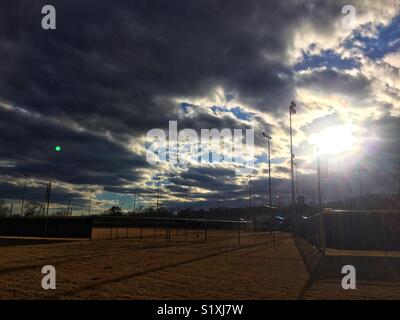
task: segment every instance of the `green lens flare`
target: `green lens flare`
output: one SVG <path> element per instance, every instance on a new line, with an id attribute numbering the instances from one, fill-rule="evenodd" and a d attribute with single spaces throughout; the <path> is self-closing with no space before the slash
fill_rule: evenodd
<path id="1" fill-rule="evenodd" d="M 61 146 L 56 146 L 55 149 L 56 152 L 60 152 L 61 150 Z"/>

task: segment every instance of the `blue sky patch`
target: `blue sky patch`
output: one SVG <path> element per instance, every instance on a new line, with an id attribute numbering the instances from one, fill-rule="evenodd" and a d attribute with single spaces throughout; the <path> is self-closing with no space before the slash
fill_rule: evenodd
<path id="1" fill-rule="evenodd" d="M 188 113 L 189 111 L 193 106 L 193 105 L 189 103 L 184 102 L 180 104 L 180 106 L 181 110 L 185 113 Z"/>
<path id="2" fill-rule="evenodd" d="M 238 119 L 243 120 L 250 121 L 254 115 L 254 113 L 247 112 L 242 109 L 243 108 L 238 107 L 230 108 L 218 106 L 213 106 L 209 108 L 216 114 L 218 112 L 224 112 L 231 113 Z"/>
<path id="3" fill-rule="evenodd" d="M 378 32 L 377 37 L 371 38 L 363 36 L 361 32 L 357 32 L 349 39 L 345 43 L 345 48 L 350 48 L 354 45 L 355 41 L 360 41 L 363 45 L 362 47 L 358 46 L 364 53 L 368 57 L 373 60 L 380 59 L 386 55 L 386 54 L 400 50 L 400 15 L 397 15 L 391 22 L 388 26 L 380 25 L 378 28 Z M 369 27 L 368 23 L 365 27 Z"/>
<path id="4" fill-rule="evenodd" d="M 356 68 L 360 65 L 357 61 L 349 59 L 343 59 L 336 53 L 332 50 L 325 50 L 319 55 L 314 55 L 308 54 L 303 50 L 303 56 L 301 62 L 300 62 L 294 66 L 294 70 L 298 71 L 323 67 L 342 69 L 351 69 Z"/>

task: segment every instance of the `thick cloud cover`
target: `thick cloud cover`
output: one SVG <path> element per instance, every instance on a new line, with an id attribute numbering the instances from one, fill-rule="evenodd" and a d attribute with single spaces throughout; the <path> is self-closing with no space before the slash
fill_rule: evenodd
<path id="1" fill-rule="evenodd" d="M 328 94 L 339 92 L 356 100 L 373 95 L 373 81 L 362 71 L 346 73 L 336 69 L 314 69 L 302 74 L 296 72 L 293 63 L 300 31 L 305 38 L 322 39 L 318 46 L 323 46 L 326 38 L 336 38 L 344 1 L 303 0 L 283 1 L 135 1 L 31 1 L 3 1 L 0 5 L 0 150 L 0 174 L 8 180 L 15 178 L 20 187 L 24 173 L 40 180 L 56 180 L 78 190 L 89 188 L 119 193 L 131 193 L 135 190 L 153 193 L 155 186 L 151 181 L 155 174 L 166 169 L 150 167 L 144 156 L 144 137 L 149 129 L 168 127 L 168 120 L 178 120 L 180 127 L 198 130 L 205 128 L 256 128 L 256 147 L 265 147 L 261 131 L 281 136 L 272 150 L 282 158 L 287 157 L 286 117 L 288 103 L 298 97 L 297 89 L 317 90 Z M 212 193 L 197 193 L 203 199 L 243 197 L 243 182 L 238 183 L 229 168 L 196 167 L 182 169 L 178 177 L 173 177 L 162 187 L 182 197 L 186 187 L 206 189 Z M 213 114 L 209 109 L 214 101 L 229 103 L 229 92 L 235 97 L 234 102 L 252 115 L 248 120 L 229 114 Z M 44 31 L 41 27 L 41 7 L 47 4 L 53 4 L 57 11 L 57 29 Z M 363 17 L 373 17 L 378 10 L 371 1 L 357 1 L 356 5 Z M 182 111 L 181 101 L 200 102 L 193 116 Z M 288 178 L 283 158 L 277 165 L 277 172 Z M 222 99 L 213 99 L 215 92 L 222 88 Z M 54 153 L 54 145 L 63 145 L 62 153 Z M 388 125 L 385 119 L 375 124 L 384 128 Z M 384 6 L 393 7 L 394 1 L 384 1 Z M 304 50 L 310 43 L 304 42 Z"/>

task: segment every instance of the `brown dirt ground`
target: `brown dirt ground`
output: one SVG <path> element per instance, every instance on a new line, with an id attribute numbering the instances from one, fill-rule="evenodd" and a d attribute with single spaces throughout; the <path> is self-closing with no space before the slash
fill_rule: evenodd
<path id="1" fill-rule="evenodd" d="M 111 231 L 103 228 L 93 235 L 94 241 L 75 241 L 44 244 L 12 245 L 0 246 L 0 299 L 195 299 L 329 299 L 347 299 L 400 298 L 400 284 L 396 282 L 362 280 L 354 291 L 344 291 L 340 286 L 340 279 L 336 277 L 335 269 L 324 271 L 313 282 L 309 282 L 309 275 L 291 235 L 284 233 L 277 235 L 278 241 L 274 247 L 270 233 L 242 233 L 240 245 L 237 232 L 208 231 L 208 242 L 204 243 L 204 234 L 202 230 L 188 232 L 172 230 L 170 242 L 165 240 L 165 230 L 156 230 L 157 239 L 152 238 L 155 230 L 149 228 L 142 233 L 144 238 L 140 239 L 138 230 L 128 230 L 128 236 L 135 238 L 121 239 L 125 231 L 119 230 L 119 239 L 105 240 Z M 46 291 L 41 288 L 41 267 L 48 264 L 55 266 L 57 271 L 57 289 Z M 332 266 L 342 262 L 335 261 Z"/>

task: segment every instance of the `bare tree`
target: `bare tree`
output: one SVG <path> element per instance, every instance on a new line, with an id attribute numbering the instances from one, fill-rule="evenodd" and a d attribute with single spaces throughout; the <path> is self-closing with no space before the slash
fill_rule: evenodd
<path id="1" fill-rule="evenodd" d="M 0 200 L 0 216 L 2 217 L 7 216 L 8 212 L 9 212 L 9 208 L 7 206 L 5 201 L 4 200 Z"/>
<path id="2" fill-rule="evenodd" d="M 28 204 L 27 204 L 24 212 L 24 216 L 28 217 L 37 216 L 35 215 L 40 215 L 41 204 L 37 202 L 32 202 Z"/>

